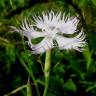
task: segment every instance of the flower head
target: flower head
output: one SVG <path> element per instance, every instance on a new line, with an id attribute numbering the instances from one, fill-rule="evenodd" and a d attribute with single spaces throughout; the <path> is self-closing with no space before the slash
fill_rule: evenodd
<path id="1" fill-rule="evenodd" d="M 57 47 L 61 50 L 66 49 L 66 50 L 70 49 L 74 49 L 80 51 L 81 51 L 85 48 L 83 48 L 86 44 L 85 40 L 84 42 L 86 36 L 85 35 L 83 32 L 83 31 L 82 29 L 80 33 L 73 37 L 65 37 L 64 34 L 66 35 L 67 34 L 71 34 L 71 35 L 75 33 L 76 31 L 77 25 L 79 21 L 76 17 L 72 18 L 74 17 L 70 17 L 67 19 L 65 18 L 65 14 L 57 13 L 56 14 L 52 11 L 48 13 L 46 13 L 42 12 L 42 16 L 38 15 L 40 16 L 33 16 L 34 22 L 35 23 L 31 25 L 27 23 L 26 18 L 25 20 L 22 24 L 21 29 L 17 29 L 16 27 L 11 27 L 15 29 L 15 31 L 20 32 L 20 33 L 28 38 L 28 43 L 32 49 L 32 51 L 34 54 L 38 54 L 43 53 L 47 50 L 49 50 L 55 47 Z M 32 41 L 32 39 L 36 39 L 40 37 L 43 37 L 43 41 L 42 39 L 38 44 L 34 44 L 30 41 Z"/>

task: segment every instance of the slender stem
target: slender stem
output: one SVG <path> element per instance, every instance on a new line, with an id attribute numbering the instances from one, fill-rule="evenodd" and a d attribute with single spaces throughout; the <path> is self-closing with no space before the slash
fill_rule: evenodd
<path id="1" fill-rule="evenodd" d="M 51 63 L 51 50 L 49 50 L 46 52 L 45 63 L 44 71 L 45 81 L 45 87 L 44 91 L 43 96 L 46 96 L 49 84 L 50 73 Z"/>
<path id="2" fill-rule="evenodd" d="M 35 85 L 38 96 L 40 96 L 39 91 L 36 80 L 35 79 L 34 75 L 32 70 L 29 70 L 29 68 L 22 59 L 17 53 L 17 57 L 18 56 L 21 63 L 29 74 L 31 75 L 29 76 L 33 79 L 34 85 Z"/>
<path id="3" fill-rule="evenodd" d="M 32 96 L 31 86 L 30 81 L 30 77 L 28 77 L 27 86 L 27 96 Z"/>
<path id="4" fill-rule="evenodd" d="M 22 37 L 22 40 L 24 51 L 26 55 L 26 59 L 28 63 L 28 65 L 26 65 L 24 61 L 20 58 L 18 59 L 22 62 L 21 63 L 25 68 L 29 74 L 29 75 L 33 80 L 35 86 L 38 96 L 40 96 L 39 90 L 37 84 L 36 79 L 35 81 L 35 77 L 31 68 L 31 65 L 27 54 L 26 49 L 24 42 L 24 37 Z M 32 96 L 32 93 L 30 93 L 31 95 L 29 96 Z M 19 55 L 19 57 L 20 57 L 20 56 Z M 31 89 L 30 88 L 30 90 L 31 90 Z"/>
<path id="5" fill-rule="evenodd" d="M 23 89 L 27 87 L 27 85 L 22 85 L 24 86 L 21 86 L 17 88 L 9 93 L 8 93 L 3 96 L 10 96 L 14 94 Z"/>

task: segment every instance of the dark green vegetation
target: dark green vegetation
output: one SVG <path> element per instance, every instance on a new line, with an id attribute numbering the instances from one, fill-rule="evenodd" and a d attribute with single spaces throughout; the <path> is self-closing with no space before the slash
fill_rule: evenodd
<path id="1" fill-rule="evenodd" d="M 43 70 L 44 64 L 45 54 L 41 55 L 33 55 L 29 52 L 31 51 L 27 44 L 23 42 L 27 40 L 24 38 L 25 40 L 23 41 L 21 35 L 16 33 L 12 33 L 10 27 L 8 26 L 17 26 L 17 28 L 25 17 L 30 21 L 31 15 L 35 13 L 39 14 L 43 11 L 47 10 L 47 11 L 52 9 L 57 12 L 58 11 L 66 12 L 67 15 L 67 13 L 71 13 L 71 15 L 75 15 L 77 12 L 79 15 L 80 22 L 78 26 L 78 31 L 82 27 L 83 27 L 87 37 L 88 46 L 86 46 L 86 50 L 82 53 L 78 52 L 74 50 L 68 51 L 60 51 L 57 49 L 52 50 L 52 56 L 51 60 L 52 65 L 51 68 L 50 83 L 47 96 L 96 96 L 96 0 L 0 0 L 0 96 L 4 96 L 4 94 L 10 93 L 12 90 L 16 89 L 17 91 L 15 94 L 11 95 L 12 96 L 26 96 L 26 84 L 28 80 L 28 76 L 30 75 L 30 79 L 32 87 L 32 92 L 33 96 L 38 96 L 37 93 L 35 85 L 33 81 L 37 84 L 39 90 L 40 96 L 42 96 L 44 89 L 44 77 Z M 19 92 L 17 88 L 22 88 Z M 35 80 L 32 78 L 35 77 Z M 6 96 L 11 96 L 9 95 L 7 95 Z"/>

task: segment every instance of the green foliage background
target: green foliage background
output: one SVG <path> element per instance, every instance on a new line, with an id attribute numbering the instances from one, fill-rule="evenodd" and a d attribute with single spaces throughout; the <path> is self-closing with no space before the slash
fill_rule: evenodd
<path id="1" fill-rule="evenodd" d="M 27 50 L 30 50 L 27 45 L 23 40 L 22 42 L 22 36 L 21 38 L 20 34 L 14 33 L 11 32 L 10 26 L 16 26 L 18 27 L 24 19 L 24 18 L 28 17 L 26 18 L 31 22 L 30 20 L 35 12 L 37 15 L 43 11 L 53 10 L 56 12 L 61 11 L 66 13 L 71 13 L 71 15 L 74 15 L 78 13 L 79 15 L 80 22 L 78 26 L 78 29 L 82 27 L 83 27 L 87 37 L 88 46 L 86 46 L 86 50 L 82 53 L 73 50 L 69 51 L 60 51 L 57 49 L 52 50 L 52 63 L 51 70 L 50 83 L 47 96 L 96 96 L 96 0 L 0 0 L 0 96 L 4 96 L 4 94 L 6 94 L 17 88 L 26 84 L 27 83 L 28 75 L 29 73 L 34 74 L 35 80 L 38 86 L 40 94 L 40 96 L 42 96 L 44 88 L 44 76 L 42 68 L 43 68 L 44 64 L 45 54 L 41 55 L 33 55 Z M 21 90 L 10 96 L 26 96 L 26 88 L 25 88 Z M 37 93 L 32 79 L 31 77 L 32 88 L 32 92 L 33 96 L 37 96 Z M 26 37 L 25 40 L 26 42 Z M 25 45 L 25 50 L 24 48 Z M 10 95 L 5 95 L 8 96 Z"/>

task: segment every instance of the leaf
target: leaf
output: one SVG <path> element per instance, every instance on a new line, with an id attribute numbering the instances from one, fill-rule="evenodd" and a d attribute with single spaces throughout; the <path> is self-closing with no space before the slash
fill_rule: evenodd
<path id="1" fill-rule="evenodd" d="M 16 59 L 16 51 L 14 47 L 15 46 L 9 46 L 11 47 L 6 47 L 6 55 L 7 59 L 6 57 L 7 65 L 6 64 L 7 72 L 8 73 L 9 73 L 12 65 L 12 63 L 13 65 Z"/>
<path id="2" fill-rule="evenodd" d="M 86 46 L 86 49 L 83 53 L 83 55 L 86 61 L 86 65 L 87 69 L 86 67 L 87 71 L 88 71 L 92 62 L 92 57 L 93 51 L 89 52 L 91 51 L 89 50 L 88 46 Z"/>
<path id="3" fill-rule="evenodd" d="M 0 37 L 0 46 L 6 46 L 10 45 L 10 44 L 9 40 L 8 40 L 4 38 Z"/>
<path id="4" fill-rule="evenodd" d="M 65 86 L 67 89 L 68 90 L 75 92 L 77 91 L 77 88 L 75 84 L 72 80 L 73 79 L 69 79 L 65 84 Z"/>
<path id="5" fill-rule="evenodd" d="M 96 84 L 92 86 L 89 86 L 86 90 L 86 92 L 93 90 L 95 87 L 96 89 Z"/>
<path id="6" fill-rule="evenodd" d="M 92 0 L 92 2 L 96 7 L 96 0 Z"/>
<path id="7" fill-rule="evenodd" d="M 86 5 L 87 1 L 85 0 L 80 0 L 80 4 L 79 2 L 80 7 L 84 7 Z"/>

